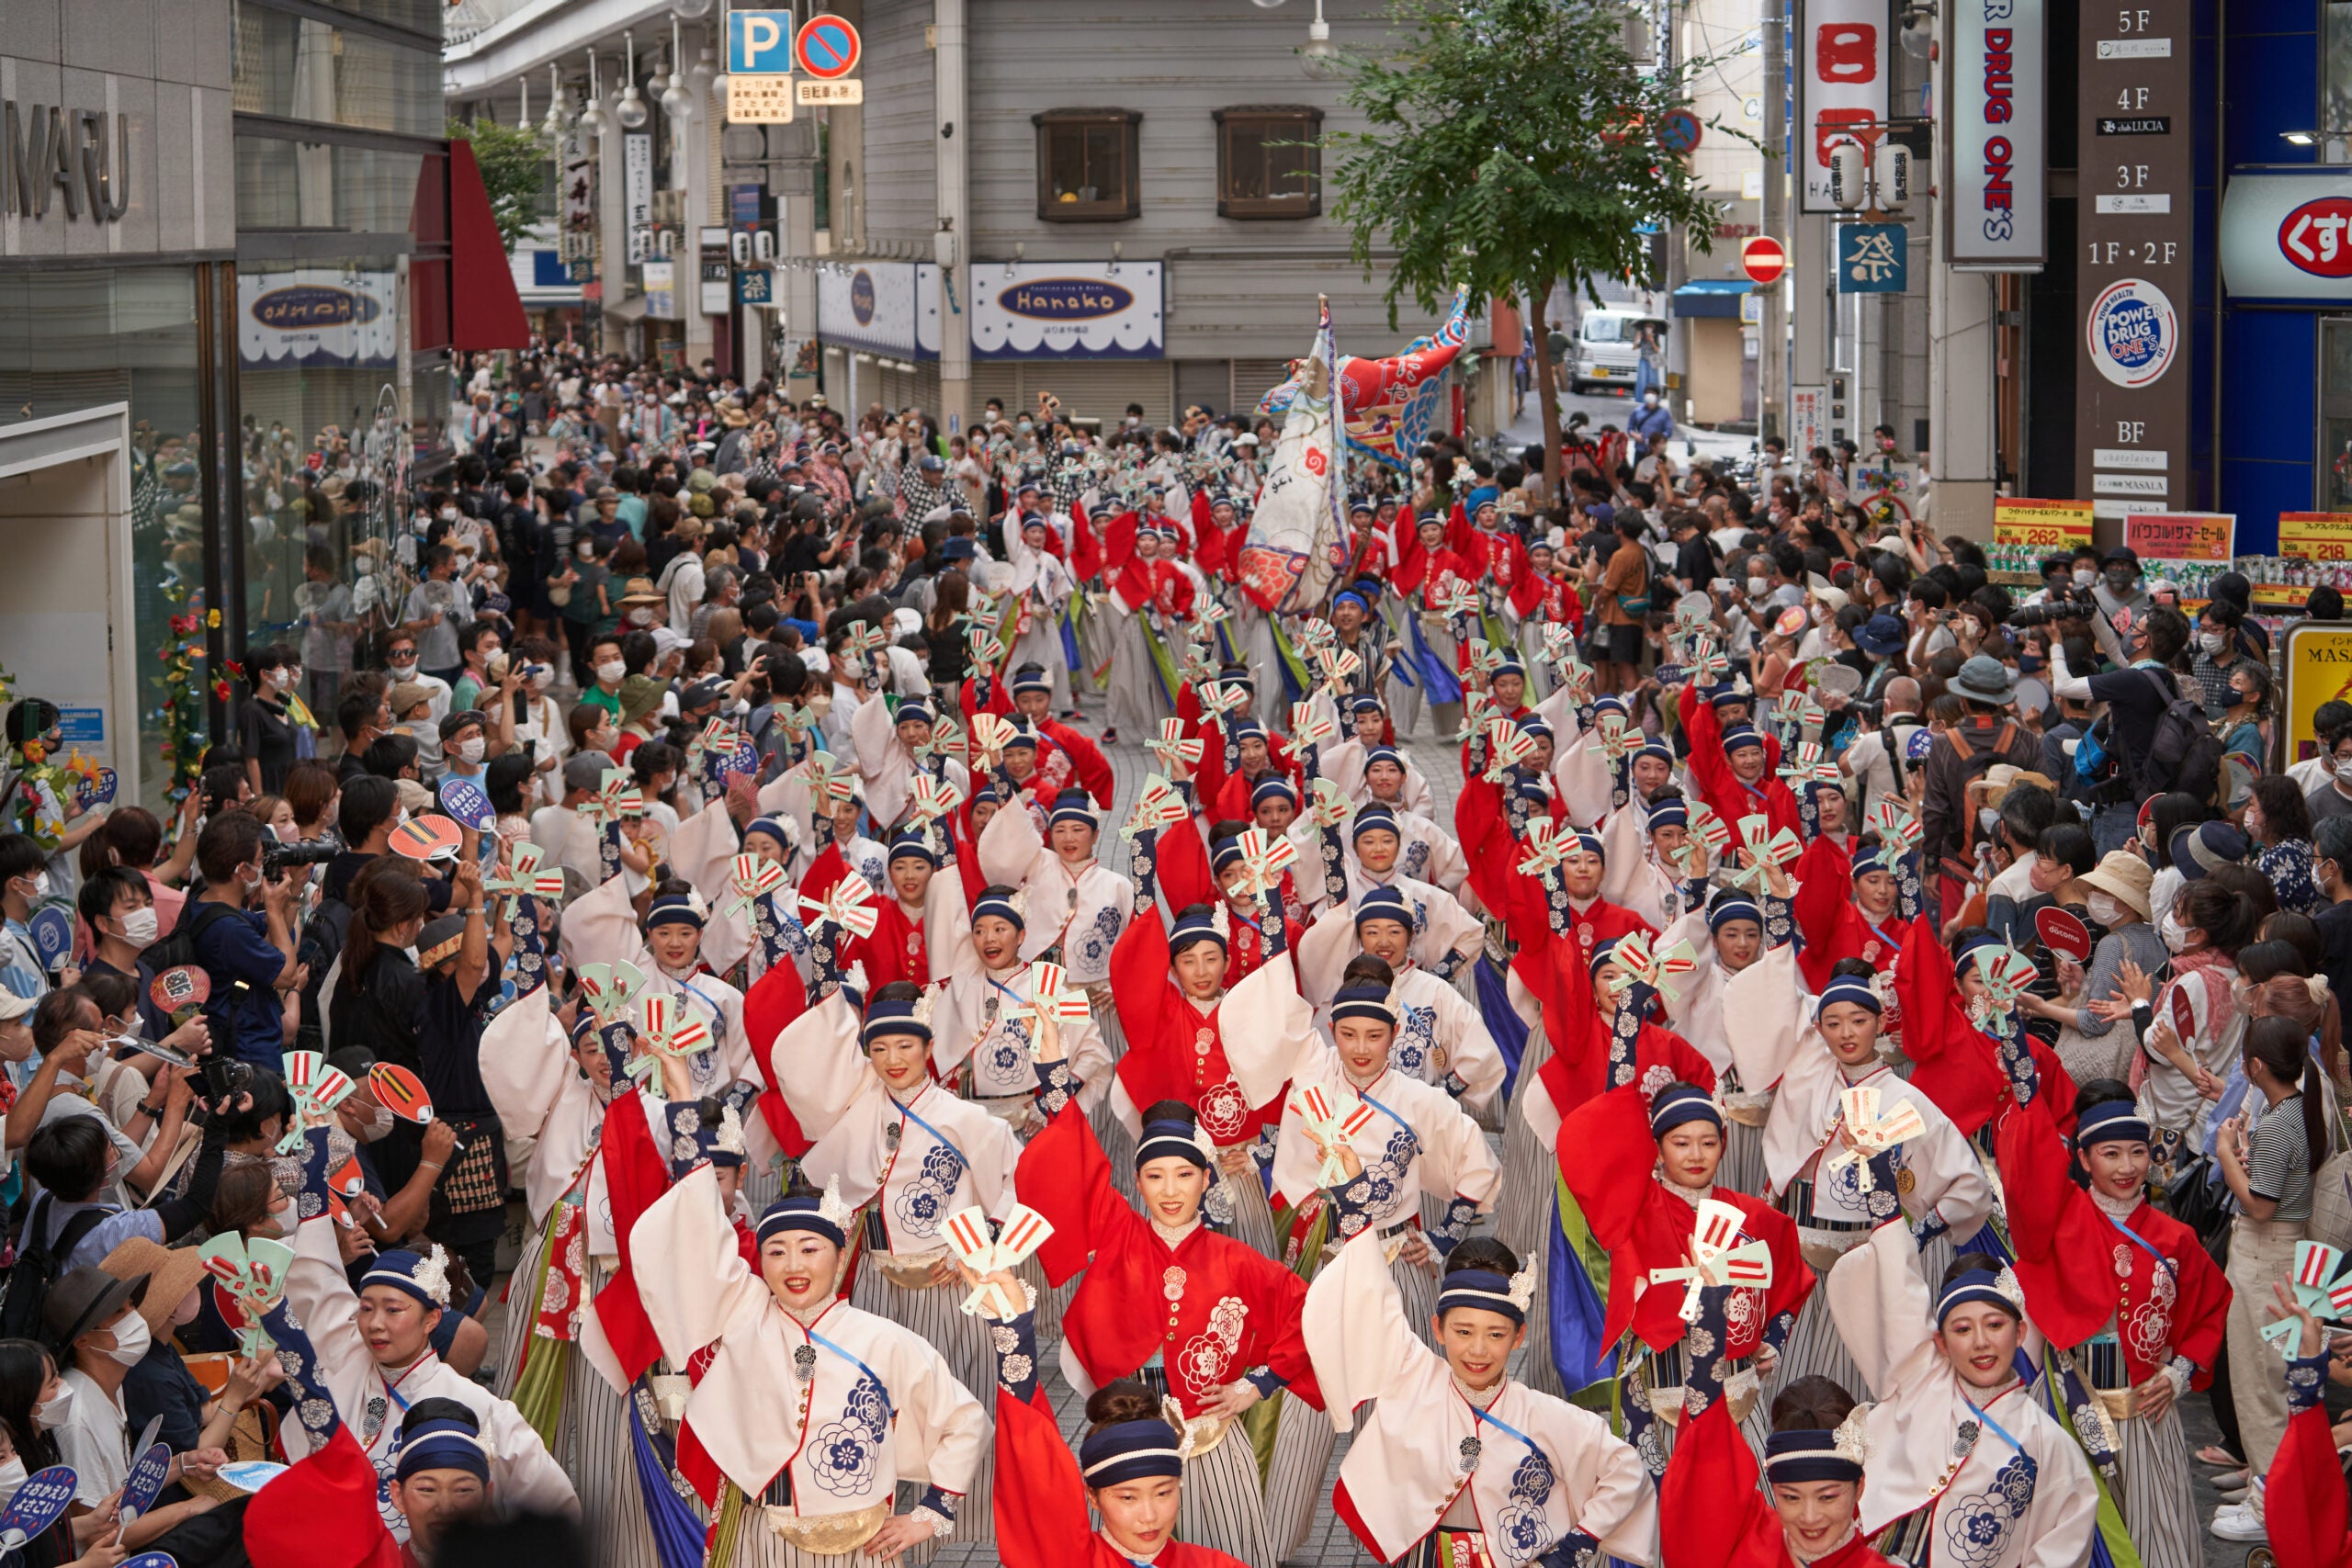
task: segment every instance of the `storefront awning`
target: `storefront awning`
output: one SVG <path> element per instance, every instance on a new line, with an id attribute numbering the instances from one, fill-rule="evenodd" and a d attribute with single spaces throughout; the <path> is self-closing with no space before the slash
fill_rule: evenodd
<path id="1" fill-rule="evenodd" d="M 458 350 L 522 349 L 528 345 L 530 334 L 506 252 L 469 142 L 453 140 L 449 145 L 450 284 L 451 348 Z"/>
<path id="2" fill-rule="evenodd" d="M 627 297 L 617 301 L 606 301 L 602 313 L 606 320 L 631 323 L 644 318 L 650 300 L 643 293 Z"/>
<path id="3" fill-rule="evenodd" d="M 1747 279 L 1709 279 L 1688 282 L 1676 289 L 1672 296 L 1672 313 L 1677 319 L 1711 318 L 1737 319 L 1740 315 L 1740 299 L 1753 290 L 1754 285 Z"/>

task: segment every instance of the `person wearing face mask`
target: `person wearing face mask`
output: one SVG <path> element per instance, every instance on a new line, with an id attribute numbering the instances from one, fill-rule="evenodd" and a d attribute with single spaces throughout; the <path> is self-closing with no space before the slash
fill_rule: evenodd
<path id="1" fill-rule="evenodd" d="M 282 646 L 263 646 L 247 650 L 245 669 L 251 693 L 239 710 L 238 733 L 249 785 L 255 794 L 279 794 L 297 755 L 296 728 L 288 715 L 288 699 L 293 684 L 288 671 L 294 661 L 291 650 Z"/>
<path id="2" fill-rule="evenodd" d="M 2209 602 L 2197 616 L 2191 671 L 2209 716 L 2219 719 L 2239 704 L 2231 688 L 2242 671 L 2261 670 L 2267 687 L 2267 667 L 2241 646 L 2239 629 L 2245 617 L 2244 609 L 2228 600 L 2216 599 Z"/>
<path id="3" fill-rule="evenodd" d="M 488 707 L 505 673 L 509 662 L 499 625 L 487 620 L 472 622 L 458 634 L 463 669 L 453 683 L 451 710 Z"/>
<path id="4" fill-rule="evenodd" d="M 206 971 L 211 989 L 205 1010 L 215 1046 L 259 1066 L 277 1071 L 284 1054 L 282 996 L 301 985 L 305 974 L 296 952 L 300 911 L 310 885 L 306 878 L 283 872 L 273 881 L 264 874 L 261 825 L 248 813 L 232 809 L 210 819 L 198 840 L 198 862 L 207 879 L 206 892 L 183 914 L 182 927 L 190 931 L 198 965 Z M 247 909 L 257 896 L 261 908 Z"/>
<path id="5" fill-rule="evenodd" d="M 77 896 L 79 909 L 92 937 L 93 954 L 83 970 L 82 982 L 110 976 L 136 989 L 136 1010 L 130 1010 L 133 1026 L 149 1039 L 183 1048 L 200 1036 L 187 1032 L 202 1025 L 200 1017 L 175 1032 L 168 1016 L 156 1008 L 147 993 L 154 973 L 141 956 L 157 941 L 159 923 L 156 907 L 143 876 L 128 867 L 109 867 L 85 881 Z"/>
<path id="6" fill-rule="evenodd" d="M 481 787 L 484 780 L 487 757 L 503 750 L 503 744 L 494 749 L 487 734 L 488 726 L 485 714 L 478 709 L 454 710 L 440 720 L 437 729 L 445 768 L 441 779 L 459 779 Z"/>
<path id="7" fill-rule="evenodd" d="M 458 554 L 447 545 L 435 545 L 424 553 L 423 579 L 412 589 L 401 611 L 400 632 L 413 639 L 414 655 L 421 669 L 446 687 L 453 684 L 463 670 L 457 632 L 474 619 L 470 591 L 459 576 Z"/>
<path id="8" fill-rule="evenodd" d="M 148 1290 L 138 1310 L 152 1340 L 147 1354 L 131 1367 L 120 1391 L 129 1427 L 143 1431 L 151 1420 L 160 1421 L 156 1438 L 184 1457 L 188 1475 L 210 1473 L 213 1455 L 231 1457 L 239 1416 L 281 1380 L 273 1359 L 266 1355 L 258 1363 L 240 1358 L 231 1361 L 226 1383 L 217 1400 L 191 1375 L 174 1339 L 175 1331 L 197 1322 L 208 1280 L 200 1252 L 194 1248 L 167 1249 L 140 1237 L 119 1244 L 100 1266 L 117 1280 L 148 1279 Z M 262 1457 L 258 1442 L 249 1457 Z"/>
<path id="9" fill-rule="evenodd" d="M 2221 737 L 2223 753 L 2242 759 L 2249 771 L 2260 773 L 2268 753 L 2267 716 L 2272 682 L 2267 667 L 2251 659 L 2242 659 L 2228 671 L 2225 707 L 2214 720 L 2214 728 Z"/>
<path id="10" fill-rule="evenodd" d="M 2312 819 L 2302 792 L 2285 774 L 2265 773 L 2256 778 L 2241 814 L 2241 827 L 2255 847 L 2256 868 L 2276 891 L 2279 909 L 2315 918 L 2329 905 L 2315 872 Z"/>
<path id="11" fill-rule="evenodd" d="M 61 1463 L 56 1429 L 65 1424 L 73 1404 L 54 1361 L 44 1347 L 29 1339 L 0 1340 L 0 1500 L 12 1499 L 30 1474 Z M 28 1568 L 113 1568 L 124 1560 L 119 1524 L 110 1512 L 69 1508 L 64 1516 L 18 1548 L 18 1559 Z"/>
<path id="12" fill-rule="evenodd" d="M 2201 865 L 2157 927 L 2169 953 L 2171 976 L 2158 987 L 2149 976 L 2127 970 L 2119 975 L 2115 999 L 2092 1004 L 2109 1017 L 2131 1020 L 2151 1061 L 2143 1091 L 2154 1127 L 2160 1164 L 2183 1165 L 2203 1144 L 2213 1103 L 2219 1099 L 2244 1035 L 2245 1021 L 2234 997 L 2235 956 L 2255 937 L 2258 919 L 2249 898 L 2207 877 Z M 2184 1038 L 2176 1019 L 2184 1005 L 2191 1023 Z M 2237 833 L 2224 824 L 2206 824 L 2237 840 Z"/>
<path id="13" fill-rule="evenodd" d="M 35 840 L 24 834 L 0 834 L 0 984 L 12 994 L 35 1001 L 50 988 L 49 972 L 32 941 L 28 923 L 32 911 L 51 894 L 48 857 Z"/>
<path id="14" fill-rule="evenodd" d="M 74 1472 L 76 1504 L 86 1508 L 100 1509 L 119 1491 L 130 1472 L 131 1435 L 121 1391 L 130 1371 L 146 1356 L 153 1336 L 140 1310 L 151 1284 L 147 1274 L 122 1280 L 94 1266 L 72 1270 L 51 1284 L 44 1310 L 45 1327 L 61 1354 L 59 1388 L 36 1411 L 38 1421 L 54 1439 L 60 1460 Z M 206 1528 L 196 1523 L 220 1505 L 206 1496 L 159 1506 L 123 1527 L 119 1540 L 125 1549 L 176 1550 L 190 1561 L 205 1561 L 234 1537 L 233 1515 Z M 170 1473 L 173 1481 L 214 1470 L 226 1456 L 214 1450 L 174 1455 Z"/>
<path id="15" fill-rule="evenodd" d="M 2019 999 L 2029 1013 L 2061 1026 L 2052 1050 L 2076 1083 L 2127 1076 L 2133 1042 L 2129 1031 L 2115 1032 L 2114 1021 L 2095 1005 L 2111 998 L 2125 965 L 2153 975 L 2167 960 L 2168 951 L 2149 918 L 2151 871 L 2144 860 L 2129 851 L 2116 851 L 2078 878 L 2085 919 L 2099 934 L 2087 970 L 2063 959 L 2057 965 L 2058 994 L 2053 998 L 2027 991 Z"/>
<path id="16" fill-rule="evenodd" d="M 414 636 L 401 630 L 390 638 L 386 650 L 386 671 L 395 692 L 405 686 L 421 687 L 429 705 L 427 717 L 435 722 L 449 710 L 452 690 L 449 682 L 423 670 L 419 664 L 418 641 Z M 403 721 L 407 716 L 396 704 L 391 717 L 395 723 Z M 452 633 L 453 660 L 455 644 Z"/>

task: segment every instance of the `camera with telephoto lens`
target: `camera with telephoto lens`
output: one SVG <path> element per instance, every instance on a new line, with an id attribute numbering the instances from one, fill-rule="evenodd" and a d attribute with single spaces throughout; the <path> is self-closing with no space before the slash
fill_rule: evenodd
<path id="1" fill-rule="evenodd" d="M 310 840 L 278 841 L 273 829 L 264 828 L 262 845 L 264 874 L 270 881 L 277 881 L 288 867 L 305 868 L 328 863 L 343 849 L 340 841 L 332 836 Z"/>
<path id="2" fill-rule="evenodd" d="M 254 1070 L 251 1065 L 226 1053 L 225 1049 L 217 1048 L 202 1060 L 201 1069 L 207 1100 L 217 1110 L 227 1111 L 235 1097 L 247 1091 L 254 1081 Z"/>
<path id="3" fill-rule="evenodd" d="M 2088 593 L 2071 588 L 2053 590 L 2050 599 L 2041 604 L 2023 606 L 2011 614 L 2005 623 L 2010 627 L 2030 628 L 2062 622 L 2087 620 L 2098 612 L 2097 604 Z"/>

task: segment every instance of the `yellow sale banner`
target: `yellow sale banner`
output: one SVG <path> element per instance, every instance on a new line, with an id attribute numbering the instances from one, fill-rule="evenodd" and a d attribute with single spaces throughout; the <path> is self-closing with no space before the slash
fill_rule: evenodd
<path id="1" fill-rule="evenodd" d="M 2091 542 L 2093 528 L 2093 506 L 2090 502 L 2023 498 L 1996 498 L 1995 502 L 1994 544 L 2041 549 L 2067 549 Z"/>
<path id="2" fill-rule="evenodd" d="M 2281 512 L 2278 523 L 2278 555 L 2315 561 L 2337 561 L 2352 559 L 2352 513 L 2309 513 Z"/>

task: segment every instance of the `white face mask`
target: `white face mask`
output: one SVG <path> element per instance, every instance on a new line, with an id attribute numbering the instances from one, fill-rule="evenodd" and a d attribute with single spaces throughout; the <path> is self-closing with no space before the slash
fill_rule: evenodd
<path id="1" fill-rule="evenodd" d="M 408 680 L 415 674 L 418 665 L 413 657 L 406 662 L 390 662 L 387 667 L 389 672 L 402 682 Z"/>
<path id="2" fill-rule="evenodd" d="M 2168 910 L 2159 927 L 2159 934 L 2168 951 L 2175 953 L 2182 952 L 2187 944 L 2187 932 L 2172 913 Z"/>
<path id="3" fill-rule="evenodd" d="M 46 870 L 35 874 L 29 880 L 31 886 L 25 895 L 29 901 L 36 901 L 47 897 L 51 890 L 51 880 Z"/>
<path id="4" fill-rule="evenodd" d="M 391 1112 L 384 1107 L 377 1106 L 372 1111 L 368 1124 L 361 1134 L 362 1142 L 372 1144 L 379 1141 L 390 1133 L 394 1125 L 395 1120 Z"/>
<path id="5" fill-rule="evenodd" d="M 2336 761 L 2333 771 L 2336 779 L 2348 784 L 2352 784 L 2352 757 Z"/>
<path id="6" fill-rule="evenodd" d="M 290 683 L 289 671 L 282 666 L 266 671 L 266 678 L 274 687 L 281 691 L 286 690 Z"/>
<path id="7" fill-rule="evenodd" d="M 537 666 L 533 668 L 530 676 L 530 682 L 534 692 L 544 692 L 551 686 L 554 677 L 554 671 L 551 666 Z"/>
<path id="8" fill-rule="evenodd" d="M 55 1398 L 38 1404 L 35 1410 L 36 1418 L 44 1431 L 55 1432 L 70 1420 L 74 1404 L 74 1390 L 70 1386 L 63 1386 Z"/>
<path id="9" fill-rule="evenodd" d="M 2086 909 L 2091 920 L 2102 926 L 2112 928 L 2125 918 L 2125 907 L 2112 896 L 2098 890 L 2090 890 L 2086 897 Z"/>
<path id="10" fill-rule="evenodd" d="M 625 674 L 626 666 L 621 660 L 607 660 L 594 666 L 594 673 L 600 682 L 608 684 L 617 684 Z"/>
<path id="11" fill-rule="evenodd" d="M 475 735 L 458 742 L 456 750 L 458 760 L 469 767 L 481 762 L 486 749 L 486 741 L 481 738 Z"/>
<path id="12" fill-rule="evenodd" d="M 134 948 L 142 951 L 157 940 L 159 923 L 156 910 L 152 907 L 133 909 L 120 919 L 122 940 Z"/>
<path id="13" fill-rule="evenodd" d="M 1747 581 L 1747 592 L 1750 597 L 1760 597 L 1767 592 L 1768 582 L 1764 577 L 1750 576 Z"/>
<path id="14" fill-rule="evenodd" d="M 2093 586 L 2098 579 L 2098 572 L 2087 568 L 2076 568 L 2072 572 L 2072 581 L 2076 588 L 2088 588 Z"/>
<path id="15" fill-rule="evenodd" d="M 5 1506 L 23 1485 L 28 1477 L 27 1469 L 21 1458 L 12 1455 L 7 1461 L 0 1463 L 0 1506 Z"/>
<path id="16" fill-rule="evenodd" d="M 143 1316 L 134 1309 L 113 1326 L 112 1333 L 117 1344 L 105 1353 L 121 1365 L 127 1367 L 137 1365 L 145 1356 L 152 1344 L 153 1335 Z"/>
<path id="17" fill-rule="evenodd" d="M 2224 650 L 2229 643 L 2227 634 L 2221 632 L 2199 633 L 2199 645 L 2209 656 L 2217 656 Z"/>
<path id="18" fill-rule="evenodd" d="M 641 607 L 628 611 L 626 619 L 629 625 L 641 627 L 650 624 L 652 612 L 649 609 Z"/>

